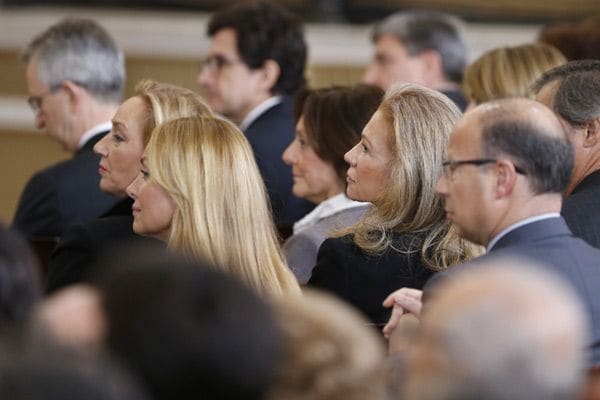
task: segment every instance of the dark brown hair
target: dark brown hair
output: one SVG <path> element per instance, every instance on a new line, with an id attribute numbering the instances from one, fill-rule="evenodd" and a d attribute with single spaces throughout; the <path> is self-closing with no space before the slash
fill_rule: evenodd
<path id="1" fill-rule="evenodd" d="M 338 176 L 343 180 L 346 174 L 347 166 L 343 158 L 345 153 L 360 141 L 361 132 L 380 104 L 384 94 L 383 90 L 374 86 L 362 84 L 351 86 L 335 86 L 327 88 L 301 91 L 297 97 L 295 113 L 296 121 L 303 117 L 308 143 L 322 160 L 331 162 Z"/>

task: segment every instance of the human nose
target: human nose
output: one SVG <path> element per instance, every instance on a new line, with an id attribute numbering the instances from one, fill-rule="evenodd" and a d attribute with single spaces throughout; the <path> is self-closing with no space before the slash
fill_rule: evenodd
<path id="1" fill-rule="evenodd" d="M 283 161 L 288 165 L 293 165 L 296 161 L 296 151 L 295 147 L 296 140 L 294 139 L 288 146 L 283 153 L 282 156 Z"/>
<path id="2" fill-rule="evenodd" d="M 377 83 L 377 75 L 376 67 L 375 67 L 373 63 L 369 64 L 364 73 L 362 77 L 362 82 L 366 84 L 376 85 Z"/>
<path id="3" fill-rule="evenodd" d="M 438 179 L 436 183 L 436 193 L 441 196 L 443 197 L 447 197 L 448 193 L 448 184 L 447 179 L 448 179 L 445 174 L 442 174 Z"/>
<path id="4" fill-rule="evenodd" d="M 356 158 L 355 153 L 356 149 L 359 144 L 357 144 L 351 149 L 347 152 L 345 153 L 344 158 L 345 162 L 351 166 L 355 166 L 356 164 Z"/>
<path id="5" fill-rule="evenodd" d="M 39 110 L 37 111 L 36 111 L 34 119 L 36 128 L 39 129 L 43 129 L 45 126 L 45 120 L 40 110 Z"/>
<path id="6" fill-rule="evenodd" d="M 196 80 L 198 85 L 203 88 L 206 88 L 210 86 L 213 80 L 213 75 L 214 75 L 211 71 L 211 69 L 206 66 L 202 66 L 197 76 L 197 80 Z"/>
<path id="7" fill-rule="evenodd" d="M 128 196 L 135 200 L 137 196 L 139 189 L 140 184 L 142 177 L 142 173 L 139 173 L 134 180 L 130 183 L 126 189 L 126 192 Z"/>
<path id="8" fill-rule="evenodd" d="M 106 135 L 99 141 L 94 145 L 93 150 L 95 153 L 100 155 L 104 157 L 106 157 L 107 153 L 106 149 L 107 149 L 106 145 L 106 141 L 110 133 Z"/>

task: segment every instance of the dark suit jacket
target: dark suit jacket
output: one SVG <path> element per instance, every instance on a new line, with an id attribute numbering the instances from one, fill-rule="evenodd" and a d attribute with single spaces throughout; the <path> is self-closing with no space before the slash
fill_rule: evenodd
<path id="1" fill-rule="evenodd" d="M 584 241 L 574 236 L 562 218 L 550 218 L 528 224 L 510 232 L 500 239 L 488 253 L 468 263 L 456 266 L 442 273 L 437 274 L 427 283 L 425 300 L 431 295 L 431 291 L 443 279 L 465 269 L 480 267 L 493 260 L 512 258 L 521 258 L 539 264 L 562 277 L 572 286 L 586 308 L 591 327 L 590 343 L 591 353 L 591 360 L 593 364 L 600 364 L 600 250 L 590 246 Z"/>
<path id="2" fill-rule="evenodd" d="M 88 280 L 93 274 L 95 265 L 99 258 L 107 251 L 114 247 L 128 245 L 144 241 L 159 243 L 153 239 L 141 237 L 135 234 L 132 229 L 133 219 L 131 212 L 132 199 L 123 200 L 102 218 L 95 219 L 84 224 L 73 225 L 62 235 L 58 244 L 50 259 L 50 266 L 46 286 L 46 292 L 51 293 L 66 286 Z"/>
<path id="3" fill-rule="evenodd" d="M 284 151 L 294 138 L 295 128 L 293 113 L 293 98 L 289 96 L 282 96 L 282 102 L 265 111 L 246 128 L 245 134 L 253 149 L 256 160 L 267 189 L 274 215 L 275 223 L 279 225 L 290 224 L 304 216 L 313 209 L 315 205 L 303 199 L 296 198 L 291 191 L 293 181 L 291 167 L 285 164 L 281 158 Z"/>
<path id="4" fill-rule="evenodd" d="M 452 100 L 459 109 L 464 112 L 468 104 L 467 100 L 464 96 L 461 91 L 457 90 L 448 90 L 444 91 L 440 91 Z"/>
<path id="5" fill-rule="evenodd" d="M 93 146 L 108 132 L 103 132 L 92 137 L 71 159 L 60 162 L 37 173 L 30 179 L 21 195 L 15 216 L 11 226 L 29 238 L 33 236 L 59 236 L 70 225 L 83 222 L 99 216 L 113 206 L 119 200 L 114 197 L 102 192 L 99 187 L 100 176 L 98 172 L 99 156 L 93 153 Z"/>
<path id="6" fill-rule="evenodd" d="M 359 309 L 373 322 L 377 324 L 385 323 L 389 319 L 390 311 L 382 306 L 383 300 L 391 293 L 401 287 L 421 288 L 433 272 L 422 264 L 419 251 L 408 253 L 400 252 L 389 249 L 381 255 L 371 255 L 364 252 L 353 243 L 351 235 L 342 237 L 326 239 L 321 246 L 317 258 L 317 265 L 313 268 L 312 276 L 308 283 L 311 286 L 330 291 Z M 394 247 L 401 249 L 408 249 L 410 244 L 418 238 L 414 235 L 402 235 L 396 234 L 394 238 Z"/>
<path id="7" fill-rule="evenodd" d="M 594 172 L 586 177 L 580 182 L 569 196 L 564 199 L 561 213 L 574 235 L 583 239 L 596 248 L 600 248 L 600 170 Z"/>

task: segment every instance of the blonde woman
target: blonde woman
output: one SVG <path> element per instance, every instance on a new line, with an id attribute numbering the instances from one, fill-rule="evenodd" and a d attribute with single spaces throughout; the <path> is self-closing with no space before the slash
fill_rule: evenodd
<path id="1" fill-rule="evenodd" d="M 76 225 L 65 232 L 51 258 L 46 290 L 52 292 L 65 286 L 85 280 L 97 256 L 112 246 L 142 239 L 132 231 L 131 199 L 126 195 L 126 188 L 139 173 L 141 156 L 154 128 L 165 121 L 190 116 L 212 115 L 211 109 L 200 95 L 188 89 L 165 83 L 148 80 L 143 80 L 136 85 L 133 96 L 124 101 L 119 107 L 112 121 L 111 131 L 94 145 L 94 151 L 100 155 L 99 169 L 101 191 L 123 199 L 115 207 L 100 218 L 81 225 Z"/>
<path id="2" fill-rule="evenodd" d="M 532 97 L 531 86 L 544 72 L 562 64 L 566 63 L 566 59 L 559 50 L 549 45 L 538 43 L 533 43 L 512 47 L 502 47 L 491 50 L 485 53 L 466 68 L 463 79 L 463 92 L 469 101 L 470 107 L 490 100 L 511 97 Z"/>
<path id="3" fill-rule="evenodd" d="M 376 324 L 383 324 L 389 318 L 389 311 L 381 304 L 388 294 L 400 287 L 421 288 L 432 273 L 469 258 L 475 249 L 458 237 L 446 219 L 442 201 L 435 193 L 436 182 L 442 171 L 442 163 L 445 159 L 447 141 L 452 128 L 460 113 L 456 106 L 441 93 L 412 83 L 390 88 L 377 111 L 364 128 L 361 141 L 344 156 L 349 168 L 347 172 L 347 197 L 359 201 L 369 201 L 374 205 L 359 222 L 349 228 L 344 236 L 328 239 L 321 246 L 309 285 L 332 291 L 359 309 Z"/>
<path id="4" fill-rule="evenodd" d="M 162 124 L 154 131 L 146 150 L 141 173 L 128 188 L 128 194 L 134 199 L 133 210 L 134 217 L 133 228 L 136 233 L 157 238 L 166 242 L 170 248 L 191 257 L 206 260 L 228 271 L 259 292 L 278 295 L 291 292 L 298 293 L 299 287 L 293 275 L 286 265 L 279 246 L 269 207 L 266 192 L 249 143 L 239 129 L 226 120 L 212 117 L 200 118 L 186 118 Z"/>

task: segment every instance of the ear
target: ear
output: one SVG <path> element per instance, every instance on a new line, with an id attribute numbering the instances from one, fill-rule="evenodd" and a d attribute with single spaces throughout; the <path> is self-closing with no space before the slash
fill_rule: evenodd
<path id="1" fill-rule="evenodd" d="M 584 131 L 585 136 L 584 141 L 584 147 L 587 148 L 594 147 L 600 140 L 600 117 L 598 117 L 585 124 Z"/>
<path id="2" fill-rule="evenodd" d="M 418 56 L 421 61 L 422 69 L 422 76 L 427 85 L 433 87 L 437 86 L 440 81 L 445 81 L 443 70 L 443 62 L 440 53 L 434 50 L 430 49 L 431 50 L 426 50 L 419 53 Z"/>
<path id="3" fill-rule="evenodd" d="M 279 64 L 275 60 L 271 59 L 267 59 L 263 64 L 260 70 L 262 75 L 262 82 L 266 90 L 270 93 L 272 89 L 275 85 L 280 77 L 281 71 Z"/>
<path id="4" fill-rule="evenodd" d="M 62 87 L 66 94 L 68 95 L 70 104 L 72 108 L 73 112 L 79 112 L 82 103 L 84 98 L 87 94 L 84 88 L 69 80 L 65 80 L 62 84 Z"/>
<path id="5" fill-rule="evenodd" d="M 495 167 L 496 169 L 496 183 L 495 181 L 496 186 L 495 190 L 496 198 L 500 198 L 505 197 L 511 195 L 516 183 L 518 173 L 517 175 L 514 164 L 508 160 L 504 159 L 499 159 L 496 163 Z"/>

